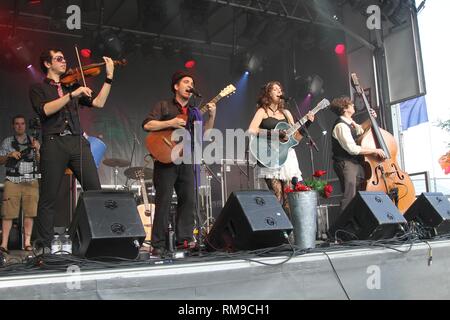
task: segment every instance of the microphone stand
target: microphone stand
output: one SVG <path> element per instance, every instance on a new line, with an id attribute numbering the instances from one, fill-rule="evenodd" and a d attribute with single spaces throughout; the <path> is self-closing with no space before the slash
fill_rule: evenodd
<path id="1" fill-rule="evenodd" d="M 308 139 L 307 145 L 309 146 L 310 156 L 312 172 L 313 175 L 315 171 L 314 161 L 313 150 L 313 148 L 317 151 L 315 152 L 319 152 L 319 149 L 318 149 L 316 144 L 309 133 L 308 129 L 304 128 L 303 129 L 306 134 L 305 138 L 306 136 Z"/>
<path id="2" fill-rule="evenodd" d="M 217 181 L 220 185 L 221 181 L 212 170 L 206 163 L 203 159 L 202 161 L 202 164 L 205 168 L 216 181 Z"/>
<path id="3" fill-rule="evenodd" d="M 250 173 L 249 150 L 249 140 L 246 144 L 245 156 L 246 158 L 247 175 L 247 190 L 250 190 Z M 254 187 L 253 185 L 253 187 L 252 190 Z"/>
<path id="4" fill-rule="evenodd" d="M 315 172 L 314 159 L 313 152 L 313 148 L 317 151 L 315 152 L 319 152 L 319 150 L 316 144 L 312 138 L 306 125 L 303 125 L 299 130 L 304 137 L 308 139 L 307 145 L 309 146 L 310 156 L 312 171 L 313 174 Z M 301 118 L 297 102 L 296 101 L 293 97 L 292 100 L 294 101 L 298 114 L 299 114 L 299 118 Z"/>
<path id="5" fill-rule="evenodd" d="M 191 141 L 191 155 L 193 162 L 194 185 L 195 191 L 195 208 L 196 222 L 198 234 L 198 256 L 202 256 L 203 239 L 202 238 L 202 229 L 200 209 L 199 202 L 199 171 L 198 172 L 199 166 L 197 163 L 195 148 L 195 142 L 197 137 L 196 136 L 194 128 L 194 119 L 187 119 L 192 121 L 188 124 L 190 129 Z M 203 132 L 201 132 L 200 141 L 200 145 L 202 149 L 202 144 Z M 194 97 L 194 104 L 193 108 L 197 108 L 195 106 L 196 102 Z M 200 105 L 203 99 L 202 99 L 199 104 Z M 203 127 L 203 121 L 202 124 Z"/>
<path id="6" fill-rule="evenodd" d="M 212 200 L 211 198 L 212 196 L 211 179 L 207 177 L 207 186 L 206 192 L 207 200 L 206 202 L 209 207 L 210 216 L 208 218 L 208 214 L 206 214 L 206 221 L 207 231 L 209 234 L 210 228 L 210 222 L 212 215 Z M 203 159 L 202 164 L 207 172 L 208 172 L 220 185 L 221 181 L 212 170 L 206 163 Z M 207 210 L 208 213 L 208 207 L 206 210 Z"/>
<path id="7" fill-rule="evenodd" d="M 136 142 L 137 138 L 134 132 L 132 133 L 134 134 L 133 141 L 133 145 L 131 157 L 130 162 L 130 164 L 128 168 L 131 168 L 133 159 L 134 159 L 134 157 L 136 146 Z M 125 186 L 128 186 L 128 182 L 129 178 L 127 177 L 125 184 Z"/>

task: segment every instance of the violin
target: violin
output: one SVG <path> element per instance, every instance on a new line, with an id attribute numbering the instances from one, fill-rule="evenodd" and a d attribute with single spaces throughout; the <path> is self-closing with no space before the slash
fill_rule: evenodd
<path id="1" fill-rule="evenodd" d="M 82 74 L 79 67 L 73 68 L 68 69 L 65 74 L 61 76 L 60 82 L 66 86 L 71 86 L 76 83 L 80 82 L 83 78 L 90 77 L 95 77 L 101 73 L 101 67 L 105 65 L 105 61 L 100 63 L 96 63 L 84 66 L 81 66 Z M 121 60 L 113 60 L 115 66 L 127 66 L 127 62 L 126 58 Z"/>
<path id="2" fill-rule="evenodd" d="M 387 131 L 380 128 L 370 112 L 370 106 L 363 89 L 360 85 L 357 76 L 353 72 L 352 76 L 352 84 L 354 88 L 362 97 L 370 118 L 371 124 L 371 128 L 361 136 L 358 142 L 363 148 L 381 148 L 388 158 L 381 160 L 371 155 L 365 156 L 363 165 L 366 177 L 365 188 L 366 191 L 380 191 L 386 193 L 398 208 L 403 215 L 416 199 L 414 186 L 408 174 L 401 169 L 397 162 L 398 147 L 395 139 L 393 135 Z"/>

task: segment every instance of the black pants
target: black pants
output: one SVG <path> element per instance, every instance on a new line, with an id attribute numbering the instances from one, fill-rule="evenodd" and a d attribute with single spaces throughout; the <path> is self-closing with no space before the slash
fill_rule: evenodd
<path id="1" fill-rule="evenodd" d="M 360 164 L 347 160 L 341 161 L 335 161 L 333 165 L 334 166 L 334 170 L 338 176 L 343 194 L 343 197 L 341 201 L 341 213 L 349 203 L 355 196 L 357 192 L 361 190 L 363 179 L 364 181 L 364 172 L 363 168 Z"/>
<path id="2" fill-rule="evenodd" d="M 45 246 L 49 246 L 54 234 L 55 207 L 55 203 L 59 188 L 66 168 L 70 168 L 82 186 L 83 190 L 101 190 L 101 185 L 99 179 L 97 169 L 90 148 L 89 142 L 83 137 L 78 136 L 68 135 L 62 137 L 58 135 L 43 136 L 41 151 L 40 167 L 42 176 L 41 180 L 39 193 L 38 214 L 33 227 L 33 238 L 43 240 Z"/>
<path id="3" fill-rule="evenodd" d="M 192 240 L 194 224 L 195 204 L 195 198 L 193 165 L 182 164 L 178 165 L 172 164 L 163 164 L 159 162 L 155 162 L 154 167 L 154 183 L 156 192 L 155 197 L 155 213 L 152 232 L 152 246 L 159 248 L 165 247 L 166 235 L 169 223 L 170 214 L 170 209 L 174 187 L 177 195 L 177 207 L 175 220 L 171 223 L 175 222 L 175 228 L 177 243 L 183 243 L 186 239 L 188 242 Z"/>

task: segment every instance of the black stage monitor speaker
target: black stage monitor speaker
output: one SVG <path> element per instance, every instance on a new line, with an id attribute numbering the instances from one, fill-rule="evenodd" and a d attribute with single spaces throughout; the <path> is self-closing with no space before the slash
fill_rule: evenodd
<path id="1" fill-rule="evenodd" d="M 73 241 L 73 253 L 82 257 L 92 258 L 97 257 L 118 257 L 122 258 L 133 259 L 138 256 L 140 246 L 144 240 L 146 235 L 138 212 L 133 194 L 129 192 L 113 191 L 86 191 L 80 195 L 74 217 L 71 225 L 69 231 L 70 236 Z"/>
<path id="2" fill-rule="evenodd" d="M 422 193 L 405 214 L 406 221 L 414 221 L 422 224 L 422 226 L 430 228 L 429 236 L 432 237 L 437 235 L 448 234 L 450 233 L 450 203 L 446 196 L 441 193 Z"/>
<path id="3" fill-rule="evenodd" d="M 293 227 L 282 207 L 272 192 L 264 190 L 256 190 L 254 191 L 240 191 L 232 192 L 225 205 L 214 224 L 207 238 L 207 243 L 211 249 L 223 249 L 228 251 L 245 250 L 251 250 L 270 247 L 275 247 L 287 242 L 285 238 L 284 233 L 288 234 L 292 231 Z"/>
<path id="4" fill-rule="evenodd" d="M 364 192 L 360 191 L 356 195 L 340 215 L 329 231 L 329 236 L 333 239 L 340 239 L 345 241 L 352 240 L 376 240 L 393 238 L 397 232 L 401 230 L 401 225 L 408 223 L 391 200 L 384 192 Z"/>

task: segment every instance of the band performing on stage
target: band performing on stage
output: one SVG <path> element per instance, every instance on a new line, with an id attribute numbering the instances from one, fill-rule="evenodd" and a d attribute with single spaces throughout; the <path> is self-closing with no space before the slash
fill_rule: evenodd
<path id="1" fill-rule="evenodd" d="M 115 64 L 125 65 L 127 61 L 114 61 L 108 57 L 103 57 L 104 63 L 84 66 L 78 60 L 78 68 L 68 69 L 63 50 L 51 47 L 40 55 L 41 68 L 46 77 L 41 83 L 33 84 L 29 90 L 31 105 L 38 118 L 42 135 L 42 147 L 37 139 L 26 134 L 26 119 L 19 114 L 12 119 L 14 135 L 3 140 L 0 152 L 0 159 L 7 169 L 2 215 L 3 222 L 1 250 L 8 254 L 8 238 L 13 219 L 17 219 L 22 202 L 25 230 L 23 249 L 29 251 L 50 248 L 55 233 L 56 201 L 63 177 L 68 169 L 75 177 L 86 195 L 102 189 L 97 169 L 101 160 L 95 153 L 93 144 L 95 140 L 89 140 L 81 125 L 79 108 L 104 108 L 112 87 Z M 143 211 L 139 213 L 145 235 L 136 236 L 133 245 L 157 257 L 172 256 L 176 252 L 201 250 L 208 245 L 208 230 L 203 227 L 204 218 L 199 216 L 200 165 L 208 169 L 208 159 L 194 160 L 198 150 L 196 129 L 200 128 L 200 141 L 213 129 L 216 116 L 216 102 L 237 90 L 232 84 L 227 87 L 215 98 L 206 104 L 197 106 L 191 98 L 201 97 L 196 87 L 196 77 L 188 71 L 176 71 L 169 82 L 173 97 L 157 102 L 146 115 L 141 115 L 143 131 L 148 132 L 147 145 L 153 168 L 141 167 L 131 168 L 131 163 L 120 159 L 104 159 L 103 164 L 115 168 L 116 180 L 118 167 L 130 167 L 124 172 L 128 179 L 139 181 Z M 329 185 L 325 191 L 307 181 L 300 170 L 300 161 L 307 163 L 308 155 L 297 155 L 295 148 L 305 136 L 313 143 L 308 130 L 320 115 L 315 114 L 331 105 L 325 98 L 316 107 L 296 117 L 280 81 L 271 81 L 263 85 L 256 100 L 256 111 L 246 131 L 247 151 L 255 161 L 255 180 L 261 181 L 260 188 L 270 190 L 293 225 L 296 216 L 304 214 L 290 207 L 289 192 L 317 191 L 329 197 L 332 189 Z M 361 138 L 374 131 L 375 139 L 383 139 L 375 120 L 376 112 L 367 105 L 369 120 L 359 126 L 352 118 L 355 113 L 354 101 L 344 96 L 333 99 L 330 109 L 339 117 L 331 128 L 331 138 L 333 166 L 341 187 L 342 195 L 340 211 L 344 211 L 360 190 L 368 190 L 376 184 L 366 182 L 369 178 L 378 182 L 378 190 L 384 191 L 397 206 L 412 195 L 405 196 L 404 181 L 405 173 L 395 173 L 399 180 L 393 182 L 383 163 L 392 158 L 385 143 L 377 140 L 370 145 L 361 144 Z M 101 64 L 106 66 L 106 76 L 102 87 L 97 95 L 87 86 L 84 78 L 90 76 L 93 68 L 100 69 Z M 70 236 L 77 236 L 77 241 L 83 241 L 80 212 L 89 210 L 86 204 L 82 210 L 79 202 Z M 247 222 L 237 219 L 228 223 L 225 238 L 232 237 L 239 227 L 233 224 Z M 117 225 L 112 230 L 118 234 L 127 232 L 125 226 Z M 152 181 L 153 194 L 147 194 L 146 180 Z M 370 177 L 365 169 L 369 160 L 374 163 Z M 117 206 L 116 200 L 106 200 L 105 208 Z M 183 131 L 181 140 L 174 140 L 174 134 Z M 362 90 L 354 74 L 355 90 Z M 313 176 L 320 178 L 326 171 L 320 171 Z M 103 213 L 93 211 L 89 213 L 97 217 Z M 298 229 L 294 228 L 294 237 L 300 237 Z M 412 205 L 402 203 L 401 210 Z M 237 129 L 229 122 L 228 129 Z M 247 156 L 246 165 L 251 165 Z M 406 192 L 414 191 L 411 186 Z M 401 170 L 393 164 L 393 169 Z M 285 241 L 293 241 L 291 236 Z"/>
<path id="2" fill-rule="evenodd" d="M 450 70 L 446 41 L 437 41 L 450 11 L 450 1 L 428 0 L 275 0 L 88 0 L 0 0 L 0 300 L 43 299 L 121 299 L 154 301 L 158 306 L 142 309 L 162 311 L 168 318 L 225 318 L 229 315 L 278 317 L 286 303 L 270 306 L 270 300 L 450 299 L 450 150 L 450 109 L 447 105 L 445 70 Z M 161 308 L 159 300 L 174 300 L 176 309 Z"/>

